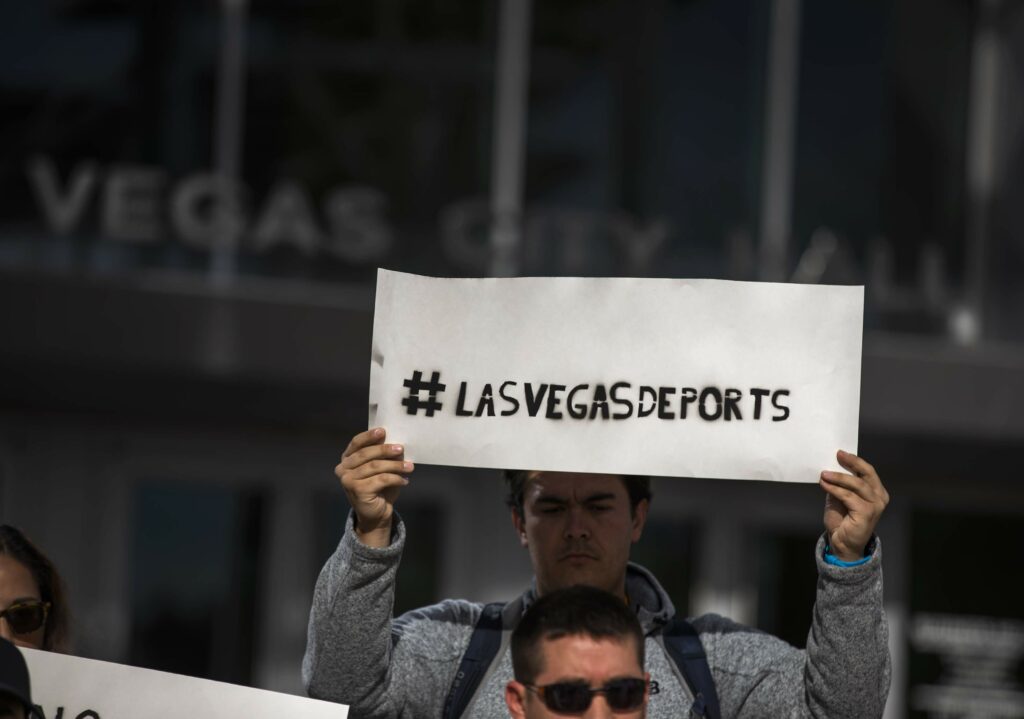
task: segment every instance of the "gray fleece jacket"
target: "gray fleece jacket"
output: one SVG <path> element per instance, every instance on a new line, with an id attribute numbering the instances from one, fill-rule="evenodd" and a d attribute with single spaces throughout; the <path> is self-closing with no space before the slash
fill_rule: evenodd
<path id="1" fill-rule="evenodd" d="M 338 548 L 323 568 L 316 585 L 303 664 L 303 677 L 309 696 L 350 705 L 350 717 L 420 717 L 437 719 L 483 605 L 462 600 L 448 600 L 392 619 L 395 578 L 406 536 L 400 519 L 388 548 L 369 548 L 354 538 L 351 517 Z M 816 600 L 805 652 L 774 637 L 712 613 L 690 620 L 700 635 L 716 685 L 723 718 L 814 717 L 867 719 L 882 716 L 890 680 L 887 626 L 882 605 L 881 542 L 877 542 L 870 561 L 855 567 L 838 567 L 823 562 L 823 539 L 816 549 L 819 576 Z M 661 690 L 649 698 L 648 717 L 659 719 L 686 717 L 692 701 L 688 687 L 678 679 L 661 641 L 660 630 L 674 615 L 674 606 L 655 578 L 642 567 L 630 564 L 627 573 L 627 593 L 646 635 L 646 669 Z M 505 643 L 464 716 L 474 719 L 508 717 L 502 692 L 513 675 L 507 637 L 517 618 L 506 615 Z M 523 612 L 535 595 L 532 588 L 520 598 Z"/>

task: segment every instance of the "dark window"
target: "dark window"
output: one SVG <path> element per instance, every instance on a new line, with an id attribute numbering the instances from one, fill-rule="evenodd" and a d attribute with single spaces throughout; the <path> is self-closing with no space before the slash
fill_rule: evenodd
<path id="1" fill-rule="evenodd" d="M 135 495 L 131 589 L 131 636 L 128 662 L 133 665 L 233 683 L 250 684 L 252 679 L 253 650 L 257 634 L 256 618 L 261 548 L 263 500 L 260 493 L 211 484 L 155 481 L 141 484 Z"/>
<path id="2" fill-rule="evenodd" d="M 787 533 L 766 531 L 761 533 L 757 541 L 758 561 L 757 626 L 796 647 L 803 648 L 806 644 L 816 592 L 817 573 L 816 562 L 813 555 L 816 539 L 813 533 Z"/>
<path id="3" fill-rule="evenodd" d="M 496 3 L 471 1 L 350 4 L 322 1 L 249 3 L 241 26 L 244 43 L 239 81 L 239 131 L 229 133 L 232 152 L 221 154 L 217 130 L 221 93 L 220 78 L 228 2 L 161 1 L 153 3 L 29 3 L 6 9 L 0 27 L 0 120 L 6 143 L 0 162 L 0 265 L 54 266 L 104 270 L 155 267 L 203 271 L 208 265 L 218 209 L 225 209 L 239 235 L 238 269 L 244 274 L 372 281 L 377 265 L 443 275 L 458 258 L 440 239 L 445 209 L 467 205 L 475 218 L 489 175 Z M 218 170 L 218 157 L 236 154 L 241 188 L 212 187 L 208 174 Z"/>
<path id="4" fill-rule="evenodd" d="M 651 571 L 671 598 L 678 616 L 684 617 L 689 615 L 689 600 L 694 573 L 696 532 L 693 524 L 670 518 L 651 517 L 647 521 L 641 541 L 632 548 L 631 560 Z"/>
<path id="5" fill-rule="evenodd" d="M 726 246 L 741 234 L 749 244 L 756 216 L 762 104 L 761 89 L 767 14 L 760 3 L 743 0 L 724 2 L 617 2 L 534 3 L 526 177 L 527 220 L 523 242 L 523 273 L 674 276 L 729 275 Z"/>

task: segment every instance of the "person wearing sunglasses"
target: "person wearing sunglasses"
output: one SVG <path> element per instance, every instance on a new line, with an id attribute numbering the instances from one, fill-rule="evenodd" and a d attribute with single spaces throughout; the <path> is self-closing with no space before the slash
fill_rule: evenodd
<path id="1" fill-rule="evenodd" d="M 69 618 L 62 581 L 52 562 L 16 528 L 9 525 L 0 525 L 0 637 L 20 646 L 51 651 L 67 652 Z"/>
<path id="2" fill-rule="evenodd" d="M 652 719 L 697 716 L 705 719 L 826 716 L 830 718 L 869 719 L 883 715 L 890 679 L 888 629 L 882 602 L 881 543 L 873 533 L 890 498 L 875 469 L 860 457 L 842 451 L 836 455 L 843 472 L 823 471 L 817 479 L 825 494 L 824 531 L 808 561 L 816 561 L 819 582 L 805 650 L 714 613 L 688 619 L 677 616 L 671 598 L 651 572 L 629 561 L 631 547 L 642 535 L 651 500 L 649 479 L 608 474 L 514 471 L 506 473 L 512 525 L 531 562 L 535 581 L 517 598 L 501 606 L 451 599 L 394 617 L 392 611 L 396 578 L 407 531 L 394 505 L 414 470 L 401 445 L 387 440 L 383 427 L 356 434 L 335 470 L 352 508 L 337 549 L 325 564 L 316 582 L 301 673 L 309 696 L 349 705 L 351 717 L 491 718 L 506 715 L 505 689 L 513 674 L 508 638 L 532 603 L 556 590 L 580 584 L 607 591 L 627 604 L 641 622 L 645 643 L 645 669 L 658 689 L 645 710 Z"/>
<path id="3" fill-rule="evenodd" d="M 538 719 L 570 716 L 591 719 L 614 716 L 623 719 L 644 718 L 650 689 L 650 677 L 644 670 L 644 640 L 640 624 L 635 615 L 621 599 L 596 588 L 579 585 L 547 593 L 530 606 L 511 635 L 510 644 L 514 678 L 506 684 L 505 697 L 509 712 L 514 719 Z"/>

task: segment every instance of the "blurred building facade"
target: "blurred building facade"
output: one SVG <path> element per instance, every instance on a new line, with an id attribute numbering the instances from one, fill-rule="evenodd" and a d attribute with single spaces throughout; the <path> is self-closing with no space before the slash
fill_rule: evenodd
<path id="1" fill-rule="evenodd" d="M 4 127 L 0 186 L 0 520 L 22 527 L 54 557 L 70 584 L 80 654 L 287 691 L 301 691 L 298 672 L 315 573 L 338 540 L 346 505 L 331 471 L 350 436 L 365 426 L 375 267 L 439 275 L 623 275 L 865 284 L 867 296 L 859 452 L 877 466 L 894 499 L 881 526 L 895 673 L 887 717 L 1024 716 L 1024 487 L 1015 474 L 1024 436 L 1024 217 L 1021 213 L 1024 6 L 996 0 L 836 1 L 674 0 L 547 3 L 385 0 L 378 3 L 78 0 L 48 3 L 0 3 L 0 120 Z M 682 611 L 725 613 L 804 645 L 813 597 L 812 543 L 820 531 L 822 494 L 817 487 L 665 478 L 658 481 L 651 523 L 636 556 L 665 581 Z M 507 528 L 497 472 L 421 466 L 399 506 L 415 538 L 399 573 L 399 610 L 454 595 L 493 601 L 515 595 L 529 579 L 529 564 Z"/>

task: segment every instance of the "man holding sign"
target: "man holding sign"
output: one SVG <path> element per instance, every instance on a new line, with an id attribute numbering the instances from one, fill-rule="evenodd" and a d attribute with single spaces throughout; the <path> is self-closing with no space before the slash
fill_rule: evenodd
<path id="1" fill-rule="evenodd" d="M 646 709 L 650 717 L 870 717 L 882 715 L 889 684 L 887 628 L 882 607 L 881 548 L 873 533 L 889 498 L 874 469 L 858 456 L 840 451 L 834 457 L 844 472 L 820 469 L 833 461 L 830 448 L 856 446 L 863 289 L 689 280 L 538 278 L 440 280 L 382 271 L 378 277 L 371 370 L 370 430 L 353 437 L 335 470 L 353 508 L 339 547 L 321 572 L 314 597 L 303 673 L 310 695 L 351 705 L 354 717 L 500 717 L 507 712 L 502 694 L 513 674 L 507 640 L 532 602 L 556 590 L 582 583 L 621 597 L 640 620 L 653 691 Z M 649 482 L 634 475 L 818 481 L 826 493 L 823 535 L 815 552 L 819 576 L 813 622 L 805 651 L 714 614 L 684 621 L 654 576 L 629 561 L 630 548 L 642 535 L 650 502 Z M 393 508 L 415 462 L 507 468 L 512 524 L 533 565 L 535 584 L 507 606 L 451 600 L 392 619 L 394 583 L 407 532 Z"/>
<path id="2" fill-rule="evenodd" d="M 683 717 L 690 708 L 709 717 L 823 716 L 863 718 L 882 715 L 889 684 L 888 634 L 881 603 L 881 548 L 873 532 L 889 498 L 874 469 L 860 458 L 840 451 L 838 461 L 849 473 L 823 471 L 819 480 L 826 493 L 825 532 L 817 548 L 818 594 L 806 651 L 713 614 L 692 620 L 706 655 L 720 709 L 717 715 L 706 690 L 697 692 L 667 651 L 662 631 L 675 618 L 671 602 L 652 575 L 628 561 L 630 545 L 641 537 L 649 503 L 641 481 L 612 475 L 530 472 L 523 477 L 521 503 L 513 497 L 512 521 L 524 547 L 529 550 L 536 577 L 535 587 L 505 607 L 500 620 L 503 633 L 511 632 L 525 608 L 543 593 L 582 582 L 618 595 L 635 610 L 646 634 L 647 670 L 660 689 L 647 707 L 650 717 Z M 394 580 L 406 536 L 393 507 L 414 466 L 403 458 L 404 446 L 387 442 L 384 430 L 376 427 L 353 438 L 336 470 L 354 511 L 338 549 L 321 572 L 312 609 L 303 676 L 311 696 L 350 704 L 353 716 L 443 717 L 465 653 L 485 610 L 481 604 L 452 600 L 392 619 Z M 503 688 L 513 676 L 507 643 L 502 644 L 462 716 L 493 717 L 504 716 Z"/>

